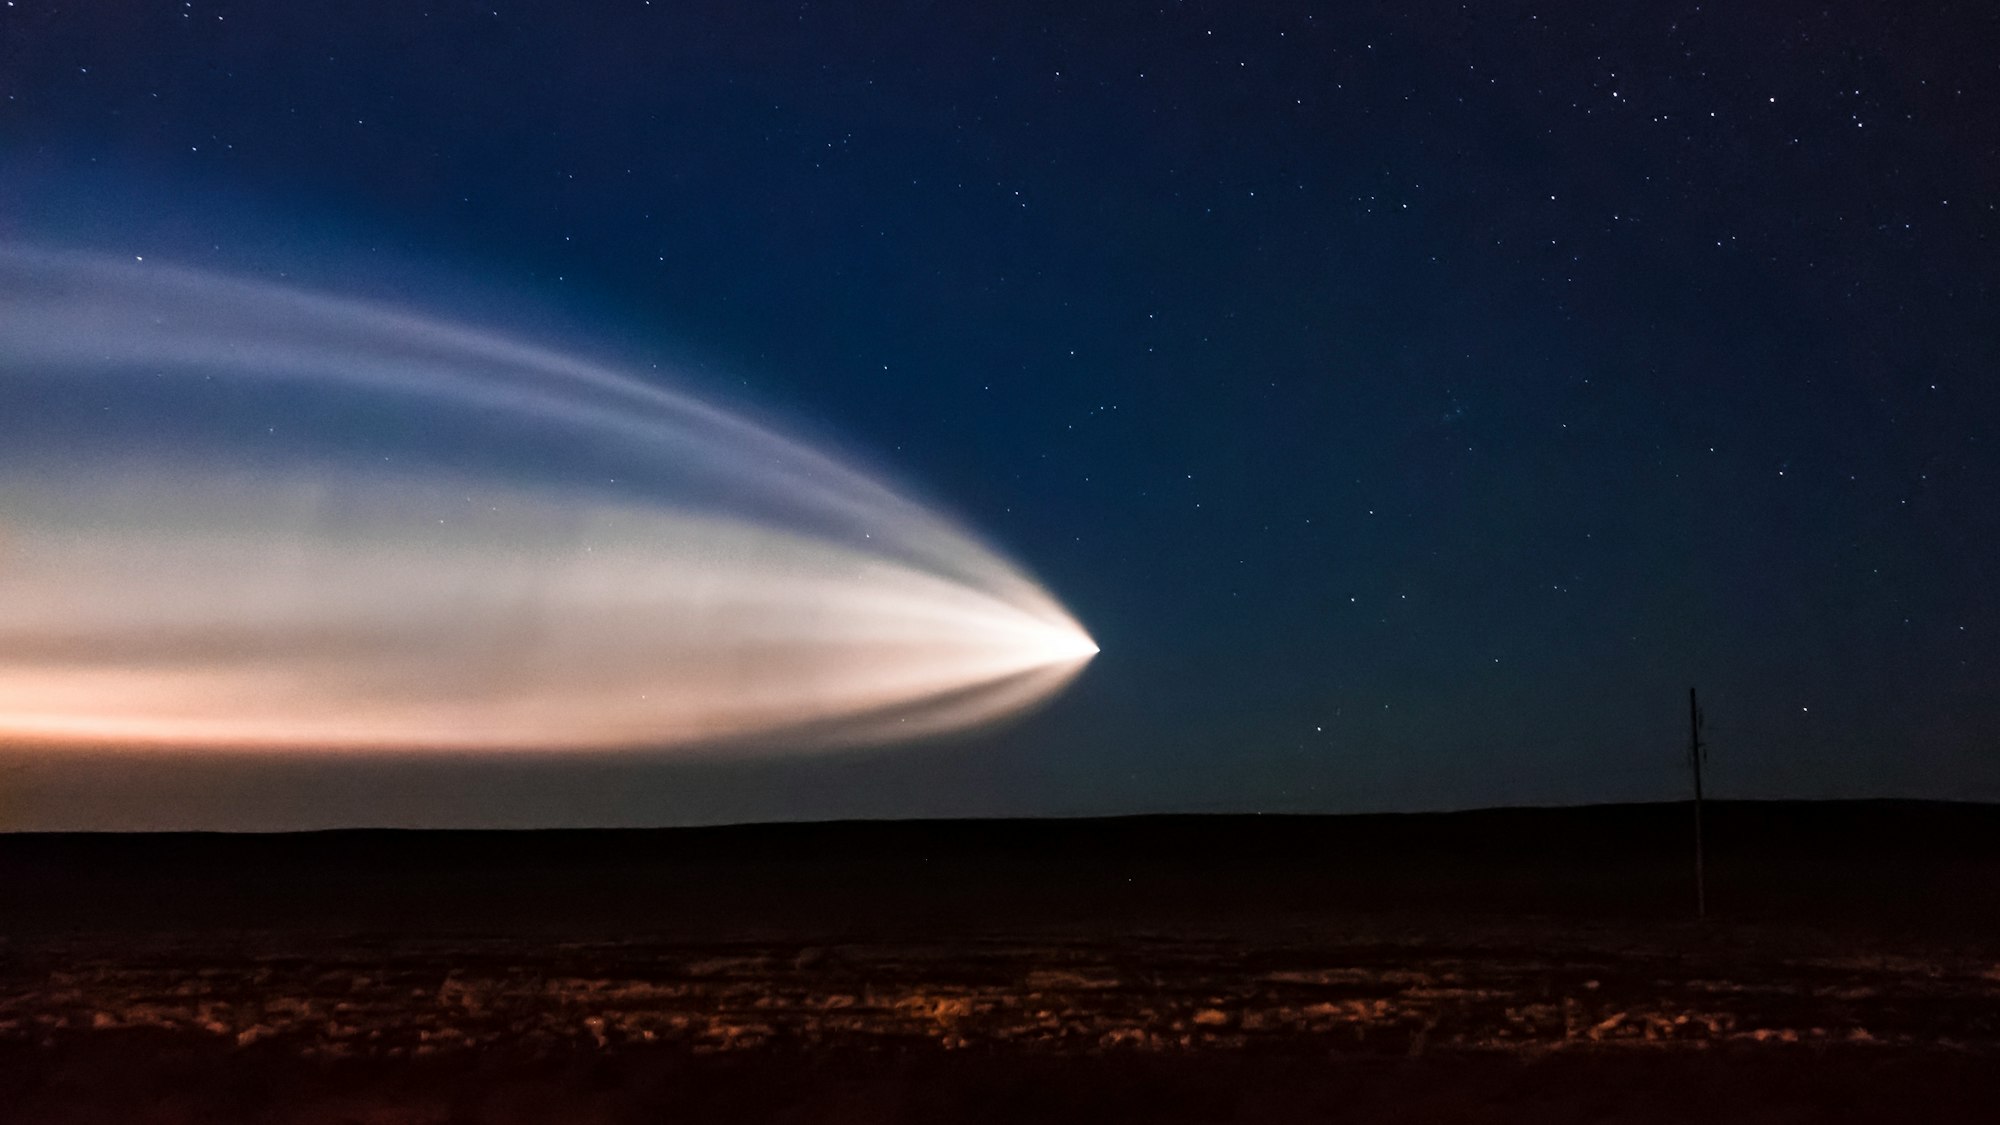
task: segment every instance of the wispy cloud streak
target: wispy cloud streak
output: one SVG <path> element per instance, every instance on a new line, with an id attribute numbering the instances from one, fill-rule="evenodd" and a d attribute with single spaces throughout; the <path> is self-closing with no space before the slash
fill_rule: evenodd
<path id="1" fill-rule="evenodd" d="M 659 748 L 746 744 L 810 747 L 918 736 L 1000 719 L 1050 698 L 1097 650 L 1080 626 L 1033 579 L 960 527 L 831 456 L 674 388 L 549 350 L 379 306 L 180 270 L 58 252 L 0 249 L 0 741 L 156 748 L 186 746 L 281 750 Z"/>

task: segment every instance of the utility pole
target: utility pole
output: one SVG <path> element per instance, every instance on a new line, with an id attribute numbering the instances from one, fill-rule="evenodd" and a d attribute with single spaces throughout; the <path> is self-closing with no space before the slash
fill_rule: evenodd
<path id="1" fill-rule="evenodd" d="M 1689 690 L 1690 724 L 1689 761 L 1692 774 L 1694 791 L 1695 847 L 1695 878 L 1698 919 L 1705 919 L 1706 913 L 1702 767 L 1706 752 L 1701 736 L 1703 716 L 1697 702 L 1695 688 Z"/>

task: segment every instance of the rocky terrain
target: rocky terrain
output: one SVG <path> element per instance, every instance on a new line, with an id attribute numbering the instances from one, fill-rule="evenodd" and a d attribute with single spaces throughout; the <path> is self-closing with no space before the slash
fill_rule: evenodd
<path id="1" fill-rule="evenodd" d="M 1182 825 L 1162 839 L 1114 825 L 1052 829 L 1065 855 L 1089 832 L 1099 845 L 1066 865 L 1016 830 L 824 828 L 672 835 L 566 838 L 196 839 L 146 851 L 136 840 L 17 838 L 0 847 L 11 919 L 0 956 L 0 1120 L 11 1122 L 957 1121 L 1628 1120 L 1988 1120 L 2000 1099 L 2000 941 L 1983 924 L 1985 866 L 1960 855 L 1899 880 L 1815 878 L 1769 849 L 1720 873 L 1720 916 L 1698 922 L 1659 908 L 1675 877 L 1640 851 L 1565 862 L 1518 841 L 1513 851 L 1401 844 L 1329 877 L 1292 827 L 1261 863 L 1217 844 L 1254 829 Z M 1950 880 L 1965 880 L 1960 898 L 1912 913 Z"/>

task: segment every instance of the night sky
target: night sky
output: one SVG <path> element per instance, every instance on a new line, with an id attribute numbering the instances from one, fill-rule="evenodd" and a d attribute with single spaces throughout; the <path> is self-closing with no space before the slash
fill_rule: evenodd
<path id="1" fill-rule="evenodd" d="M 853 816 L 1062 815 L 1166 811 L 1328 812 L 1676 798 L 1685 790 L 1686 689 L 1698 685 L 1710 722 L 1712 789 L 1727 797 L 1914 796 L 2000 800 L 2000 326 L 2000 14 L 1987 4 L 1306 5 L 573 3 L 280 5 L 9 0 L 0 13 L 0 238 L 80 246 L 389 299 L 626 363 L 762 411 L 900 480 L 1032 570 L 1094 636 L 1103 653 L 1049 709 L 997 730 L 911 746 L 799 756 L 586 755 L 532 760 L 9 757 L 0 767 L 0 825 L 280 827 L 307 824 L 649 824 Z"/>

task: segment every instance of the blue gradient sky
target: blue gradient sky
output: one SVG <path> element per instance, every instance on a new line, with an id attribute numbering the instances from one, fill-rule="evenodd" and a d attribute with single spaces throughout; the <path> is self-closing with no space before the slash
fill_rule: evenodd
<path id="1" fill-rule="evenodd" d="M 1551 4 L 874 5 L 594 4 L 93 5 L 90 12 L 23 0 L 0 13 L 0 235 L 68 239 L 270 276 L 320 268 L 449 310 L 506 303 L 630 355 L 690 359 L 717 386 L 790 414 L 914 484 L 1028 565 L 1090 630 L 1105 652 L 1055 706 L 1018 727 L 942 744 L 791 760 L 574 759 L 558 764 L 11 761 L 4 822 L 646 823 L 856 815 L 1064 814 L 1164 810 L 1336 811 L 1675 796 L 1687 686 L 1702 687 L 1722 795 L 2000 797 L 1996 328 L 2000 102 L 1984 50 L 2000 33 L 1985 6 L 1780 5 L 1746 13 L 1678 3 L 1616 11 Z"/>

